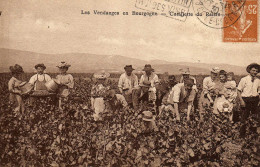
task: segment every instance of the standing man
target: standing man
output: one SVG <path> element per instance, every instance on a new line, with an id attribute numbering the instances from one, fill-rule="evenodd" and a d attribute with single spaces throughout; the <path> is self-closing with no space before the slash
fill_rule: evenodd
<path id="1" fill-rule="evenodd" d="M 260 81 L 258 77 L 257 79 L 257 73 L 258 75 L 260 69 L 260 65 L 256 63 L 251 63 L 253 64 L 248 65 L 246 69 L 246 71 L 250 74 L 241 79 L 237 88 L 238 90 L 238 96 L 240 101 L 242 112 L 242 123 L 245 125 L 242 125 L 241 132 L 241 136 L 244 136 L 245 134 L 246 125 L 244 124 L 248 118 L 250 114 L 250 113 L 256 115 L 256 117 L 259 117 L 259 113 L 258 111 L 259 107 L 260 89 Z"/>
<path id="2" fill-rule="evenodd" d="M 118 86 L 120 92 L 125 98 L 128 104 L 131 105 L 132 103 L 132 95 L 133 89 L 137 88 L 138 86 L 138 77 L 134 74 L 132 73 L 134 69 L 132 66 L 133 65 L 127 65 L 123 68 L 125 69 L 125 73 L 122 74 L 119 79 Z"/>
<path id="3" fill-rule="evenodd" d="M 51 77 L 47 74 L 44 73 L 44 71 L 46 68 L 47 67 L 43 64 L 39 64 L 35 65 L 35 67 L 36 71 L 37 69 L 37 73 L 30 78 L 29 83 L 33 85 L 34 87 L 34 91 L 47 91 L 47 89 L 45 85 L 45 83 L 51 80 Z M 34 97 L 30 97 L 30 105 L 32 106 L 35 100 L 35 98 Z"/>
<path id="4" fill-rule="evenodd" d="M 172 111 L 176 114 L 176 118 L 179 122 L 180 118 L 179 111 L 181 109 L 183 109 L 187 111 L 187 121 L 191 120 L 190 119 L 190 114 L 193 106 L 193 102 L 196 95 L 196 91 L 197 90 L 193 89 L 194 84 L 194 80 L 190 79 L 186 79 L 185 81 L 184 79 L 184 83 L 179 83 L 174 86 L 171 91 L 167 101 L 168 101 L 169 104 L 173 104 L 173 106 L 174 110 Z"/>

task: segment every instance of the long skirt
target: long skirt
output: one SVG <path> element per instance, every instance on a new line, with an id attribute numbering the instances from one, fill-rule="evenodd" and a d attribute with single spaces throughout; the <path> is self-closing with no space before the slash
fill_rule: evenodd
<path id="1" fill-rule="evenodd" d="M 105 104 L 103 98 L 104 97 L 100 97 L 96 98 L 91 98 L 91 106 L 94 111 L 94 112 L 93 116 L 95 121 L 97 121 L 101 119 L 100 115 L 103 111 L 104 113 L 105 108 Z"/>

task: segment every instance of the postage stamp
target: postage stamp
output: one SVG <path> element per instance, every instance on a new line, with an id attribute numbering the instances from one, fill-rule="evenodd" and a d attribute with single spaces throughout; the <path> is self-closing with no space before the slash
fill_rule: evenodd
<path id="1" fill-rule="evenodd" d="M 231 26 L 238 21 L 243 11 L 244 5 L 246 0 L 193 0 L 193 9 L 195 14 L 200 21 L 205 25 L 209 27 L 218 29 L 230 27 Z"/>
<path id="2" fill-rule="evenodd" d="M 181 21 L 186 21 L 188 15 L 189 16 L 193 16 L 193 13 L 189 13 L 189 9 L 192 0 L 136 0 L 135 7 L 137 7 L 137 8 L 151 12 L 157 12 L 157 13 L 167 17 L 175 19 Z"/>
<path id="3" fill-rule="evenodd" d="M 239 19 L 236 23 L 229 27 L 225 29 L 223 29 L 223 42 L 257 42 L 257 26 L 258 4 L 257 0 L 247 0 L 245 4 L 244 5 L 243 11 Z"/>

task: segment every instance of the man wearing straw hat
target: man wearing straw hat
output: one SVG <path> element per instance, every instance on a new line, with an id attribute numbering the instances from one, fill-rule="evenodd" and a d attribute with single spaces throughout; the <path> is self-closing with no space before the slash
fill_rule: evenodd
<path id="1" fill-rule="evenodd" d="M 260 69 L 260 65 L 256 63 L 251 63 L 253 64 L 248 65 L 246 69 L 246 71 L 250 74 L 241 79 L 237 88 L 238 90 L 238 98 L 239 98 L 242 111 L 242 123 L 244 124 L 241 128 L 241 136 L 243 136 L 244 137 L 246 132 L 245 131 L 246 127 L 245 123 L 248 118 L 251 115 L 249 114 L 254 114 L 256 119 L 258 117 L 259 120 L 259 112 L 260 86 L 260 81 L 258 77 L 257 79 L 257 73 L 258 75 Z"/>
<path id="2" fill-rule="evenodd" d="M 138 78 L 133 72 L 133 70 L 136 70 L 131 66 L 133 65 L 127 65 L 123 68 L 125 69 L 125 73 L 122 74 L 119 79 L 118 86 L 120 93 L 124 96 L 126 100 L 129 105 L 132 105 L 132 95 L 133 89 L 138 88 Z"/>

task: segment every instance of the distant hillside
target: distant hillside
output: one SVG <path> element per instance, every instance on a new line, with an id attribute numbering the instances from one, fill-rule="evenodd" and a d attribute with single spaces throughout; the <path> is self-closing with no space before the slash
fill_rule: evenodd
<path id="1" fill-rule="evenodd" d="M 77 53 L 55 54 L 44 54 L 25 51 L 16 50 L 10 49 L 0 49 L 0 59 L 1 57 L 0 66 L 0 72 L 8 72 L 11 65 L 18 64 L 22 65 L 26 72 L 34 72 L 34 65 L 38 63 L 44 63 L 47 67 L 47 72 L 57 72 L 56 66 L 59 62 L 64 61 L 69 62 L 72 66 L 69 72 L 77 73 L 94 72 L 103 69 L 107 70 L 111 72 L 123 72 L 123 67 L 127 64 L 132 64 L 137 71 L 141 71 L 144 65 L 150 63 L 153 67 L 158 73 L 168 72 L 171 74 L 180 74 L 179 69 L 189 67 L 193 75 L 194 74 L 208 74 L 211 67 L 217 66 L 228 71 L 232 71 L 239 75 L 245 74 L 245 67 L 235 66 L 231 65 L 217 64 L 188 63 L 186 62 L 170 62 L 162 60 L 154 60 L 148 61 L 132 58 L 116 55 L 99 55 L 84 53 Z"/>

